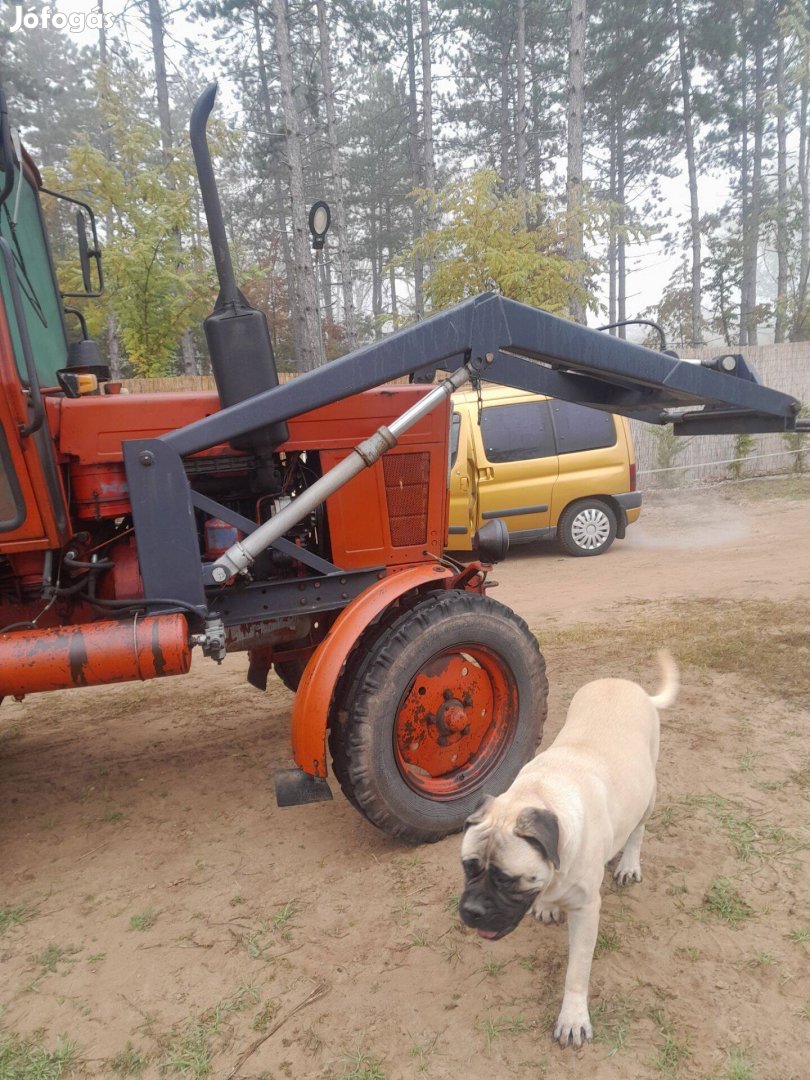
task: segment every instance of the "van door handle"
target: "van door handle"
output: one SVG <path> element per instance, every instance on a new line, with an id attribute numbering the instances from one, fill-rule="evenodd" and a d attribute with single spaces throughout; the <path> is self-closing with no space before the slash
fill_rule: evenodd
<path id="1" fill-rule="evenodd" d="M 463 493 L 469 491 L 469 479 L 467 475 L 461 473 L 460 478 L 460 489 Z"/>
<path id="2" fill-rule="evenodd" d="M 479 468 L 478 473 L 479 480 L 488 480 L 494 479 L 495 474 L 494 472 L 494 468 L 490 466 Z"/>

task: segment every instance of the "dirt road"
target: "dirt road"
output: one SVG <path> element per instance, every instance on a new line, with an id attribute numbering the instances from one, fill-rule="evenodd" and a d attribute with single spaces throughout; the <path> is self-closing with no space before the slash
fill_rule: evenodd
<path id="1" fill-rule="evenodd" d="M 187 679 L 39 696 L 0 710 L 0 803 L 3 825 L 0 877 L 0 1075 L 16 1078 L 158 1076 L 344 1080 L 468 1080 L 663 1077 L 775 1080 L 805 1077 L 810 1011 L 807 821 L 810 786 L 807 695 L 810 502 L 806 497 L 763 499 L 738 489 L 651 506 L 626 541 L 603 558 L 578 560 L 522 550 L 496 571 L 502 586 L 491 594 L 515 607 L 539 632 L 553 682 L 546 740 L 557 730 L 572 692 L 591 675 L 622 672 L 654 686 L 653 648 L 664 632 L 684 666 L 682 696 L 665 717 L 658 806 L 643 854 L 644 882 L 620 893 L 607 881 L 592 986 L 595 1043 L 578 1052 L 555 1049 L 549 1035 L 561 994 L 566 951 L 565 929 L 523 925 L 503 942 L 488 944 L 461 928 L 454 908 L 461 883 L 457 837 L 420 849 L 403 848 L 378 834 L 335 792 L 335 802 L 278 810 L 269 778 L 288 763 L 289 693 L 274 679 L 266 696 L 244 684 L 245 659 L 233 656 L 220 668 L 199 659 Z"/>
<path id="2" fill-rule="evenodd" d="M 638 523 L 629 527 L 625 540 L 617 541 L 606 557 L 574 559 L 560 554 L 553 543 L 515 548 L 493 575 L 502 585 L 490 594 L 519 611 L 533 628 L 609 619 L 619 604 L 628 606 L 693 597 L 743 600 L 755 597 L 792 601 L 810 596 L 810 506 L 806 498 L 775 500 L 759 497 L 774 489 L 774 482 L 758 482 L 754 485 L 720 485 L 699 493 L 650 495 Z"/>

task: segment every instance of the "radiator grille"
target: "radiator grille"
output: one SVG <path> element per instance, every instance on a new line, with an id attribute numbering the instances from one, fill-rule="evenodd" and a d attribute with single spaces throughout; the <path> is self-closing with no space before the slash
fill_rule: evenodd
<path id="1" fill-rule="evenodd" d="M 392 546 L 397 547 L 425 544 L 427 536 L 430 452 L 387 454 L 383 459 L 384 476 Z"/>

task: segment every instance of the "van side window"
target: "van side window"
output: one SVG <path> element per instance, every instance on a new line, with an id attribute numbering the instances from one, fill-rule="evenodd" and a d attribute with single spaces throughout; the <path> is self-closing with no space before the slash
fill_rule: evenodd
<path id="1" fill-rule="evenodd" d="M 482 413 L 481 430 L 486 457 L 492 463 L 512 462 L 554 455 L 556 451 L 547 401 L 536 401 L 484 408 Z"/>
<path id="2" fill-rule="evenodd" d="M 614 446 L 617 441 L 617 432 L 612 414 L 602 411 L 555 399 L 550 403 L 556 432 L 558 453 L 563 454 Z"/>
<path id="3" fill-rule="evenodd" d="M 460 437 L 461 415 L 457 412 L 453 412 L 451 423 L 449 453 L 450 466 L 454 465 L 457 457 Z"/>

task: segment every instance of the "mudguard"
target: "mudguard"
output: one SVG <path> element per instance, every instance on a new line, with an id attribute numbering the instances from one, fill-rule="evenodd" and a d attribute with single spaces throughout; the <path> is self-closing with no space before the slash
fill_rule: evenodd
<path id="1" fill-rule="evenodd" d="M 353 647 L 371 622 L 400 597 L 421 586 L 434 583 L 447 587 L 447 580 L 466 577 L 443 565 L 433 564 L 412 567 L 384 578 L 361 594 L 343 610 L 309 661 L 299 684 L 292 713 L 291 732 L 294 761 L 309 776 L 323 778 L 327 776 L 327 751 L 326 734 L 330 708 L 338 678 Z"/>

